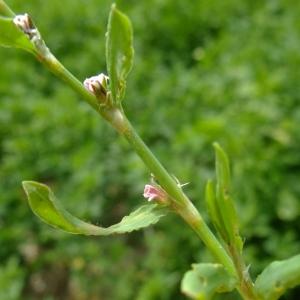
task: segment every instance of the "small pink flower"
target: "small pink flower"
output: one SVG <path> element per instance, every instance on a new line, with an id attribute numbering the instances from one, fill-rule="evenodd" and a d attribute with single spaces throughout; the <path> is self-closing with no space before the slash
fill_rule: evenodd
<path id="1" fill-rule="evenodd" d="M 152 201 L 153 199 L 162 200 L 166 199 L 167 197 L 166 193 L 161 189 L 158 187 L 152 185 L 146 184 L 148 185 L 145 185 L 143 196 L 147 199 L 149 200 L 147 201 Z"/>

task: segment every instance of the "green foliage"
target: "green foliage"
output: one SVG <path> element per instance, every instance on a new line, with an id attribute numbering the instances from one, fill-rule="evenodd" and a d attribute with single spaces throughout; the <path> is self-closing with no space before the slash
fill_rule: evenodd
<path id="1" fill-rule="evenodd" d="M 274 260 L 283 260 L 300 252 L 300 185 L 299 127 L 300 117 L 299 98 L 300 28 L 299 24 L 300 4 L 294 1 L 235 1 L 189 1 L 175 0 L 121 1 L 117 5 L 133 20 L 135 35 L 135 66 L 126 87 L 127 114 L 154 152 L 172 173 L 182 182 L 191 182 L 184 190 L 204 212 L 204 181 L 214 176 L 214 157 L 211 144 L 218 140 L 231 159 L 232 189 L 245 242 L 244 252 L 253 278 Z M 193 233 L 174 217 L 164 218 L 157 226 L 125 236 L 96 239 L 66 234 L 41 225 L 32 215 L 20 186 L 21 179 L 30 178 L 44 183 L 58 191 L 66 209 L 85 220 L 91 220 L 95 225 L 99 219 L 103 225 L 112 224 L 143 201 L 142 190 L 149 177 L 140 161 L 106 124 L 71 91 L 60 83 L 29 56 L 20 51 L 0 48 L 0 254 L 1 275 L 11 258 L 16 257 L 21 274 L 9 282 L 25 287 L 20 299 L 70 298 L 77 300 L 81 299 L 154 300 L 184 299 L 178 288 L 181 277 L 193 261 L 211 261 L 211 257 L 194 237 Z M 91 0 L 87 1 L 61 0 L 26 1 L 12 0 L 8 3 L 18 13 L 30 13 L 53 52 L 68 68 L 82 79 L 104 71 L 106 67 L 104 38 L 111 1 Z M 299 300 L 299 288 L 288 292 L 282 299 Z M 234 294 L 228 294 L 228 300 L 241 299 Z"/>
<path id="2" fill-rule="evenodd" d="M 75 217 L 66 211 L 50 189 L 45 185 L 36 182 L 28 181 L 23 181 L 23 187 L 27 195 L 30 206 L 34 213 L 45 222 L 55 227 L 74 234 L 95 235 L 109 235 L 117 233 L 126 233 L 143 228 L 158 222 L 160 218 L 164 216 L 164 211 L 155 204 L 145 205 L 139 208 L 128 216 L 123 218 L 120 223 L 111 226 L 107 228 L 99 227 L 83 221 Z"/>
<path id="3" fill-rule="evenodd" d="M 13 23 L 13 19 L 12 18 L 0 17 L 0 46 L 9 47 L 14 47 L 23 49 L 32 53 L 35 53 L 35 49 L 33 45 L 25 34 Z"/>
<path id="4" fill-rule="evenodd" d="M 106 55 L 107 67 L 110 80 L 110 85 L 112 98 L 114 102 L 119 103 L 123 98 L 125 93 L 126 85 L 126 79 L 132 67 L 133 63 L 134 50 L 133 49 L 133 32 L 131 23 L 128 17 L 117 9 L 115 4 L 113 4 L 109 16 L 106 43 Z"/>
<path id="5" fill-rule="evenodd" d="M 263 270 L 263 271 L 258 277 L 255 283 L 255 286 L 258 292 L 262 299 L 271 300 L 277 300 L 287 289 L 292 288 L 300 284 L 300 254 L 293 257 L 283 261 L 277 261 L 273 262 Z"/>
<path id="6" fill-rule="evenodd" d="M 235 288 L 236 282 L 236 278 L 229 276 L 227 272 L 222 265 L 217 264 L 205 263 L 192 265 L 192 270 L 187 272 L 184 276 L 181 284 L 181 288 L 182 292 L 192 299 L 199 300 L 209 300 L 213 298 L 216 293 L 222 293 L 231 291 Z"/>

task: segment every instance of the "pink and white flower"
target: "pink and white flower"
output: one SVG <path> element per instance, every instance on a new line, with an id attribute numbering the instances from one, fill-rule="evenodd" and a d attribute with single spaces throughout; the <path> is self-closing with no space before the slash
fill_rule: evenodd
<path id="1" fill-rule="evenodd" d="M 154 200 L 155 199 L 159 200 L 163 200 L 167 199 L 167 194 L 160 188 L 159 187 L 147 184 L 146 183 L 144 190 L 143 196 L 150 201 Z"/>

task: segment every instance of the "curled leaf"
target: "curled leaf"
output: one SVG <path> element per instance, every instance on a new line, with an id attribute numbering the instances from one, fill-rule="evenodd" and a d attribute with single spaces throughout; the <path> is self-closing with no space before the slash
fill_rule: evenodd
<path id="1" fill-rule="evenodd" d="M 120 222 L 107 228 L 98 226 L 85 222 L 70 214 L 56 198 L 50 188 L 43 184 L 31 181 L 24 181 L 22 184 L 28 198 L 29 204 L 33 212 L 46 223 L 52 226 L 74 234 L 95 235 L 108 235 L 116 233 L 119 234 L 134 231 L 146 227 L 158 222 L 160 218 L 166 214 L 166 211 L 157 204 L 151 204 L 142 206 L 129 215 L 124 217 Z"/>
<path id="2" fill-rule="evenodd" d="M 199 300 L 211 300 L 216 293 L 222 293 L 231 291 L 236 287 L 237 281 L 235 277 L 229 275 L 223 266 L 219 264 L 205 263 L 199 264 L 192 264 L 192 270 L 186 272 L 181 283 L 181 291 L 186 295 L 192 299 Z"/>
<path id="3" fill-rule="evenodd" d="M 273 262 L 263 270 L 263 271 L 257 278 L 255 283 L 255 287 L 260 297 L 264 300 L 275 300 L 279 298 L 287 289 L 292 288 L 300 284 L 300 254 L 286 260 Z"/>

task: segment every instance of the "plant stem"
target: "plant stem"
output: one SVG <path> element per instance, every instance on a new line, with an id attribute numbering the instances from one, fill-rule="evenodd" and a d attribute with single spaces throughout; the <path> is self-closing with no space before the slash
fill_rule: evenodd
<path id="1" fill-rule="evenodd" d="M 42 63 L 54 74 L 61 80 L 68 84 L 76 93 L 80 94 L 87 103 L 91 106 L 99 113 L 99 106 L 97 103 L 95 96 L 88 91 L 86 89 L 80 81 L 60 63 L 56 58 L 49 50 L 48 48 L 44 48 L 43 53 L 39 53 L 37 59 Z"/>
<path id="2" fill-rule="evenodd" d="M 124 122 L 126 130 L 123 131 L 123 135 L 143 161 L 148 168 L 150 172 L 154 174 L 155 178 L 159 181 L 160 184 L 173 200 L 171 206 L 198 235 L 220 264 L 221 262 L 230 274 L 236 276 L 236 271 L 233 262 L 207 225 L 200 214 L 192 203 L 183 192 L 181 188 L 169 174 L 145 144 L 138 134 L 136 132 L 127 119 L 124 119 Z"/>
<path id="3" fill-rule="evenodd" d="M 174 180 L 141 139 L 123 113 L 118 108 L 101 109 L 94 95 L 87 91 L 79 80 L 68 71 L 52 54 L 46 46 L 40 53 L 38 59 L 53 73 L 60 79 L 64 81 L 101 115 L 120 133 L 125 137 L 132 147 L 140 157 L 148 168 L 151 173 L 157 178 L 160 184 L 172 198 L 172 207 L 198 235 L 214 256 L 218 262 L 222 264 L 227 270 L 231 274 L 235 276 L 237 275 L 233 262 L 217 239 L 206 224 L 202 217 L 194 206 Z"/>
<path id="4" fill-rule="evenodd" d="M 45 45 L 37 57 L 46 67 L 60 79 L 66 83 L 77 93 L 105 119 L 123 136 L 126 138 L 129 143 L 145 164 L 149 170 L 155 177 L 163 188 L 168 194 L 172 200 L 170 206 L 196 233 L 216 259 L 220 263 L 224 266 L 228 273 L 238 278 L 240 283 L 238 289 L 239 292 L 244 299 L 251 300 L 259 300 L 256 295 L 250 277 L 247 277 L 248 273 L 240 255 L 229 252 L 232 256 L 233 260 L 231 258 L 204 221 L 201 215 L 176 182 L 142 140 L 128 120 L 121 109 L 112 107 L 106 108 L 101 107 L 96 97 L 85 88 L 81 82 L 60 63 Z"/>
<path id="5" fill-rule="evenodd" d="M 239 279 L 239 291 L 243 298 L 247 300 L 260 300 L 255 290 L 254 285 L 250 276 L 248 269 L 240 252 L 236 247 L 232 246 L 233 247 L 228 247 L 228 250 L 233 260 Z"/>

